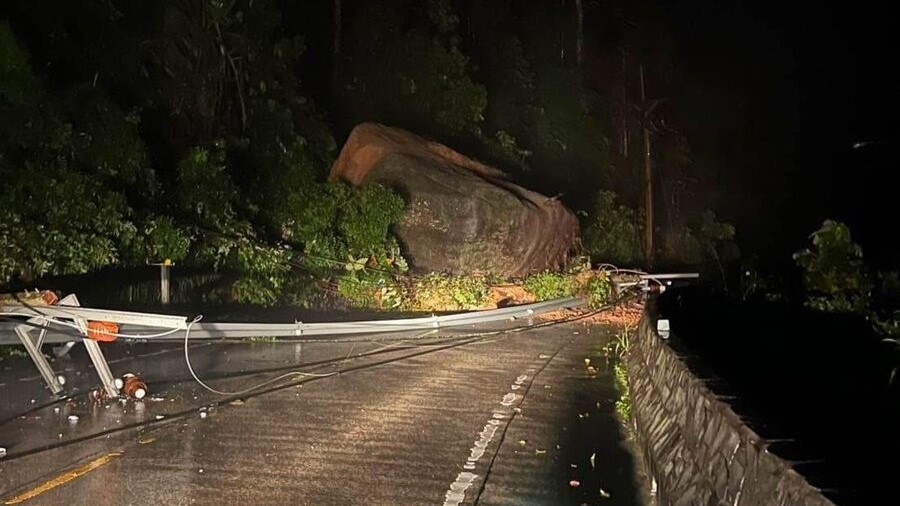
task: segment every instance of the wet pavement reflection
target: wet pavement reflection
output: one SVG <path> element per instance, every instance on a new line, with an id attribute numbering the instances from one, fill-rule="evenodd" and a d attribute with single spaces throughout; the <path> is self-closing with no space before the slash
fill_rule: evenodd
<path id="1" fill-rule="evenodd" d="M 220 396 L 201 387 L 186 368 L 183 343 L 113 343 L 103 348 L 115 376 L 134 373 L 148 385 L 144 399 L 92 399 L 90 393 L 100 385 L 81 346 L 51 364 L 68 379 L 64 398 L 51 396 L 27 359 L 0 362 L 0 444 L 8 453 L 0 462 L 0 499 L 16 498 L 64 472 L 86 466 L 92 469 L 70 482 L 42 493 L 36 504 L 145 504 L 150 500 L 172 504 L 442 504 L 471 447 L 493 412 L 516 379 L 534 373 L 535 386 L 519 400 L 507 423 L 509 436 L 486 444 L 491 479 L 479 468 L 475 482 L 487 504 L 559 504 L 641 504 L 644 485 L 612 408 L 617 392 L 597 350 L 610 337 L 606 330 L 573 332 L 573 326 L 560 326 L 486 339 L 465 345 L 451 335 L 368 336 L 355 342 L 190 342 L 190 360 L 197 374 L 216 389 L 233 393 L 295 369 L 317 375 L 283 379 L 262 391 L 242 395 Z M 498 328 L 494 326 L 458 330 L 455 337 Z M 461 504 L 473 501 L 473 488 Z M 526 373 L 538 363 L 542 372 Z M 584 366 L 590 356 L 594 366 Z"/>

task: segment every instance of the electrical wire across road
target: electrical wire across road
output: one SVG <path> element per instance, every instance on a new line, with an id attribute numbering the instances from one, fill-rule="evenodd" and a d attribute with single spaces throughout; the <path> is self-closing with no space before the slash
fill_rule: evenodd
<path id="1" fill-rule="evenodd" d="M 633 298 L 635 294 L 627 294 L 609 305 L 580 314 L 560 318 L 527 325 L 520 325 L 510 328 L 454 335 L 450 337 L 443 337 L 437 342 L 425 344 L 417 343 L 403 343 L 404 338 L 395 338 L 399 345 L 392 349 L 379 349 L 349 357 L 342 357 L 319 362 L 314 370 L 307 369 L 311 364 L 307 364 L 303 371 L 294 366 L 290 367 L 297 373 L 302 375 L 301 379 L 285 381 L 291 374 L 282 374 L 277 377 L 237 392 L 211 391 L 225 395 L 216 401 L 166 414 L 161 419 L 150 419 L 122 425 L 72 439 L 48 444 L 19 452 L 10 452 L 3 461 L 7 461 L 131 430 L 159 426 L 194 415 L 199 407 L 224 405 L 237 400 L 244 400 L 292 387 L 308 382 L 322 380 L 341 375 L 391 364 L 408 359 L 485 341 L 492 337 L 503 338 L 513 334 L 539 328 L 573 322 L 589 318 Z M 330 371 L 322 371 L 325 366 L 336 364 L 346 364 L 348 360 L 354 361 L 378 355 L 400 353 L 400 356 L 391 356 L 378 360 L 352 364 Z M 259 371 L 245 371 L 232 377 L 261 373 Z M 410 349 L 415 349 L 410 353 L 402 353 Z M 193 338 L 187 336 L 186 344 Z M 274 372 L 271 368 L 266 372 Z"/>

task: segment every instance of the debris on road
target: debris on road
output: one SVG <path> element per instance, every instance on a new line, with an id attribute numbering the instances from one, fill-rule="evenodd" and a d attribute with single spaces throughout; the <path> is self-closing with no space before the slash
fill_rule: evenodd
<path id="1" fill-rule="evenodd" d="M 124 394 L 128 397 L 140 400 L 146 396 L 147 392 L 147 385 L 134 374 L 128 373 L 122 377 L 123 385 L 122 389 Z"/>
<path id="2" fill-rule="evenodd" d="M 99 388 L 93 390 L 88 393 L 88 398 L 90 402 L 97 404 L 104 402 L 108 399 L 108 395 L 104 389 Z"/>

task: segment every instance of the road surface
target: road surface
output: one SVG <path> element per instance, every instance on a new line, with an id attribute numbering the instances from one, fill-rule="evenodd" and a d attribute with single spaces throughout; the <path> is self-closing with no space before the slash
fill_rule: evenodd
<path id="1" fill-rule="evenodd" d="M 307 363 L 306 371 L 337 375 L 293 378 L 264 393 L 221 397 L 201 389 L 187 374 L 180 345 L 112 345 L 108 352 L 114 373 L 138 372 L 149 382 L 151 393 L 144 401 L 90 403 L 83 394 L 67 402 L 53 402 L 25 362 L 0 370 L 0 444 L 9 452 L 0 462 L 0 499 L 9 504 L 76 505 L 236 505 L 241 504 L 364 505 L 643 505 L 649 490 L 613 410 L 617 395 L 609 366 L 601 350 L 613 332 L 603 328 L 569 324 L 482 339 L 408 348 L 375 343 L 339 344 L 194 344 L 190 350 L 195 369 L 217 389 L 235 391 L 278 374 L 240 375 L 240 371 L 285 368 Z M 88 374 L 76 377 L 72 371 L 87 367 L 78 353 L 53 365 L 71 376 L 70 386 L 88 386 L 95 379 Z"/>

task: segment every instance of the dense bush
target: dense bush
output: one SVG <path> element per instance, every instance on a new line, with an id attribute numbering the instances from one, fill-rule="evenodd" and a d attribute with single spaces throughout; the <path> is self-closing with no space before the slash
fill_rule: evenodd
<path id="1" fill-rule="evenodd" d="M 535 296 L 536 300 L 540 301 L 571 297 L 577 292 L 578 285 L 573 275 L 562 273 L 557 273 L 548 271 L 532 275 L 525 279 L 524 284 L 525 289 L 530 293 Z"/>
<path id="2" fill-rule="evenodd" d="M 417 280 L 414 289 L 414 300 L 409 303 L 416 309 L 429 310 L 469 310 L 481 308 L 488 300 L 488 286 L 485 279 L 478 277 L 452 276 L 435 273 L 431 273 Z"/>
<path id="3" fill-rule="evenodd" d="M 643 231 L 641 214 L 632 209 L 619 203 L 615 193 L 601 190 L 597 195 L 592 211 L 582 217 L 583 244 L 588 253 L 594 261 L 632 267 L 643 264 Z"/>
<path id="4" fill-rule="evenodd" d="M 826 220 L 820 229 L 811 234 L 813 248 L 799 251 L 793 255 L 795 261 L 802 270 L 804 286 L 807 292 L 807 304 L 813 308 L 826 311 L 846 313 L 863 313 L 868 308 L 872 285 L 865 266 L 861 247 L 852 240 L 849 228 L 844 223 Z"/>
<path id="5" fill-rule="evenodd" d="M 18 44 L 7 24 L 0 24 L 0 146 L 0 245 L 0 285 L 16 278 L 30 279 L 47 274 L 83 273 L 122 261 L 123 251 L 134 240 L 136 231 L 131 219 L 132 211 L 123 195 L 105 184 L 102 170 L 116 153 L 107 151 L 92 152 L 90 148 L 94 143 L 76 130 L 66 117 L 58 101 L 45 92 L 40 81 L 31 71 L 28 55 Z"/>
<path id="6" fill-rule="evenodd" d="M 174 0 L 161 7 L 167 13 L 154 42 L 146 46 L 146 75 L 159 85 L 150 91 L 121 75 L 118 84 L 131 83 L 146 100 L 126 113 L 97 86 L 78 84 L 57 94 L 46 91 L 8 25 L 0 25 L 0 177 L 5 181 L 0 191 L 0 284 L 47 275 L 87 273 L 111 265 L 144 265 L 170 259 L 190 266 L 230 273 L 232 300 L 263 304 L 275 303 L 293 283 L 298 265 L 325 278 L 341 272 L 347 257 L 365 257 L 394 269 L 406 268 L 389 228 L 403 213 L 403 200 L 380 185 L 359 189 L 323 182 L 336 145 L 316 112 L 300 93 L 297 78 L 290 68 L 302 51 L 302 43 L 280 36 L 271 4 L 264 2 L 248 12 L 246 2 L 194 5 Z M 158 178 L 141 135 L 155 139 L 159 159 L 177 155 L 165 178 Z M 264 37 L 244 38 L 246 32 L 266 28 Z M 178 135 L 173 144 L 160 146 L 157 139 Z M 191 64 L 191 59 L 205 52 L 210 57 Z M 172 119 L 159 123 L 159 113 Z"/>

